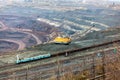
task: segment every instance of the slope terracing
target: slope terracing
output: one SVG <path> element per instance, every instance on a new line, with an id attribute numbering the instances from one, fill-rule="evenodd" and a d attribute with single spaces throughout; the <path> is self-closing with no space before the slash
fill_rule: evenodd
<path id="1" fill-rule="evenodd" d="M 8 46 L 9 48 L 8 52 L 10 50 L 23 50 L 24 48 L 38 44 L 40 44 L 47 41 L 49 38 L 49 36 L 52 32 L 57 33 L 57 32 L 54 27 L 55 26 L 51 26 L 47 24 L 43 23 L 39 21 L 39 22 L 31 18 L 28 19 L 28 18 L 16 16 L 4 15 L 0 15 L 1 16 L 0 19 L 0 26 L 1 24 L 0 28 L 1 26 L 0 31 L 0 41 L 5 41 L 9 43 L 4 44 L 1 43 L 1 46 L 4 46 L 4 50 L 1 51 L 4 51 L 5 49 L 5 45 L 7 49 Z M 12 44 L 13 43 L 17 45 L 10 46 L 12 45 L 7 44 L 10 43 Z M 12 49 L 13 46 L 19 47 L 17 48 Z"/>
<path id="2" fill-rule="evenodd" d="M 86 9 L 79 9 L 79 6 L 78 9 L 63 11 L 59 11 L 59 8 L 56 9 L 58 10 L 48 9 L 44 9 L 33 7 L 15 6 L 6 6 L 5 8 L 1 9 L 0 10 L 0 39 L 2 39 L 1 41 L 8 39 L 10 39 L 6 41 L 14 43 L 17 48 L 13 50 L 21 50 L 24 48 L 32 46 L 53 40 L 57 35 L 58 37 L 59 32 L 63 32 L 64 34 L 76 39 L 76 37 L 82 34 L 82 32 L 83 32 L 92 27 L 92 30 L 90 31 L 95 31 L 104 30 L 110 27 L 118 26 L 120 25 L 119 21 L 120 17 L 119 15 L 119 11 L 117 11 L 106 8 L 97 7 L 88 5 L 86 5 L 82 6 Z M 6 44 L 6 47 L 11 47 L 10 45 Z M 21 49 L 19 44 L 23 44 Z M 64 8 L 67 8 L 69 6 L 64 6 Z M 19 43 L 14 42 L 15 40 Z M 78 35 L 76 36 L 74 35 Z M 12 48 L 11 49 L 12 51 Z"/>

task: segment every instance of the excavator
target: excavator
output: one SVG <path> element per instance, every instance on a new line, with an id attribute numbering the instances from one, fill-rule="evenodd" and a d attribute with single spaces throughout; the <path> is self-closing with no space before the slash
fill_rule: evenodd
<path id="1" fill-rule="evenodd" d="M 60 36 L 56 37 L 53 41 L 54 43 L 61 44 L 69 44 L 71 42 L 71 38 L 66 36 Z"/>
<path id="2" fill-rule="evenodd" d="M 72 40 L 78 38 L 80 38 L 87 34 L 87 33 L 91 31 L 91 29 L 96 25 L 93 25 L 93 26 L 84 31 L 83 33 L 74 35 L 70 37 L 71 36 L 66 36 L 62 34 L 63 35 L 60 35 L 53 40 L 53 43 L 60 44 L 67 44 L 71 43 Z"/>

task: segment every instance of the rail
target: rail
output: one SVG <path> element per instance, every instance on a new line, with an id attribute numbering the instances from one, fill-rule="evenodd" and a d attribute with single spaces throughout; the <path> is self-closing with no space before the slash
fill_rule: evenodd
<path id="1" fill-rule="evenodd" d="M 96 47 L 105 46 L 106 45 L 112 44 L 117 42 L 120 42 L 120 40 L 115 40 L 110 42 L 102 43 L 103 44 L 93 45 L 93 46 L 89 46 L 90 47 L 80 48 L 81 49 L 69 50 L 69 51 L 65 51 L 63 52 L 51 55 L 51 58 L 58 56 L 57 57 L 62 55 L 65 55 L 66 54 L 66 52 L 69 54 L 75 53 L 74 52 L 84 51 L 84 50 L 88 50 L 88 49 L 96 48 Z M 90 56 L 96 56 L 97 55 L 97 53 L 94 54 L 89 54 L 89 55 L 81 56 L 77 58 L 82 58 L 83 59 L 84 58 L 84 60 L 88 57 Z M 3 74 L 9 73 L 11 74 L 14 73 L 15 71 L 14 72 L 5 72 L 5 73 L 3 73 Z M 9 66 L 15 66 L 16 64 L 7 65 L 8 68 Z M 6 66 L 1 66 L 1 67 L 6 67 Z M 45 65 L 44 66 L 46 66 L 47 64 Z M 35 68 L 38 66 L 34 67 Z M 53 62 L 52 64 L 54 64 Z M 41 66 L 43 66 L 42 64 Z M 18 75 L 17 77 L 19 77 Z M 113 52 L 113 49 L 112 49 Z M 65 61 L 65 60 L 62 60 Z M 23 63 L 26 64 L 26 63 Z M 92 59 L 92 57 L 91 58 Z M 87 62 L 86 63 L 87 64 Z M 66 60 L 67 61 L 67 60 Z M 61 62 L 62 62 L 62 61 Z M 83 62 L 84 63 L 84 62 Z M 49 65 L 49 64 L 48 64 Z M 40 66 L 40 65 L 39 65 Z M 24 69 L 25 70 L 25 69 Z M 2 74 L 2 73 L 1 73 Z M 1 79 L 0 80 L 1 80 Z"/>

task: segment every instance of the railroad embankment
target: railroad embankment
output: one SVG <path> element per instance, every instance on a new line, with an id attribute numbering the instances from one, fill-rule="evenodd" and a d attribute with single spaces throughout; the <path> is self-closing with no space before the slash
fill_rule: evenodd
<path id="1" fill-rule="evenodd" d="M 16 55 L 20 55 L 19 56 L 21 59 L 26 58 L 33 57 L 39 55 L 48 53 L 53 54 L 55 54 L 61 52 L 72 50 L 81 48 L 88 47 L 90 46 L 99 44 L 108 42 L 116 40 L 119 40 L 120 38 L 120 29 L 119 27 L 117 28 L 112 28 L 102 31 L 97 31 L 88 33 L 85 37 L 75 40 L 74 40 L 68 45 L 61 44 L 47 43 L 34 46 L 30 47 L 20 51 L 15 51 L 4 54 L 1 53 L 0 60 L 0 65 L 8 64 L 11 63 L 15 63 L 16 59 L 17 59 L 16 56 Z"/>

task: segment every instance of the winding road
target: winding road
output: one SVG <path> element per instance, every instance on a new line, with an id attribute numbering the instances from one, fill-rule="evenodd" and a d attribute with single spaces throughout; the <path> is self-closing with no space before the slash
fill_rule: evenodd
<path id="1" fill-rule="evenodd" d="M 30 35 L 31 36 L 36 40 L 37 44 L 41 44 L 42 42 L 37 36 L 32 33 L 31 34 L 32 30 L 28 29 L 23 29 L 15 28 L 11 28 L 7 27 L 4 23 L 0 21 L 0 31 L 6 31 L 4 30 L 15 31 L 19 32 Z M 18 40 L 6 39 L 0 39 L 0 41 L 5 41 L 14 43 L 19 45 L 18 50 L 23 50 L 26 46 L 26 44 L 22 41 Z"/>
<path id="2" fill-rule="evenodd" d="M 37 44 L 41 44 L 42 43 L 40 39 L 35 35 L 31 33 L 33 31 L 29 29 L 24 29 L 12 28 L 8 28 L 12 31 L 15 31 L 23 33 L 30 35 L 34 38 L 35 38 L 35 39 L 37 43 Z"/>
<path id="3" fill-rule="evenodd" d="M 25 43 L 21 42 L 23 41 L 18 40 L 6 39 L 0 39 L 0 41 L 5 41 L 14 43 L 19 45 L 18 50 L 22 50 L 26 47 Z"/>
<path id="4" fill-rule="evenodd" d="M 20 32 L 28 35 L 31 36 L 36 40 L 37 44 L 41 44 L 42 42 L 37 36 L 33 34 L 31 29 L 26 29 L 14 28 L 10 28 L 5 25 L 1 20 L 0 23 L 0 31 L 2 31 L 7 30 Z M 23 42 L 19 40 L 15 41 L 17 40 L 5 39 L 0 39 L 0 41 L 6 41 L 15 43 L 19 45 L 18 51 L 19 50 L 21 50 L 25 48 L 26 46 L 27 45 Z M 87 29 L 88 29 L 92 26 L 87 26 L 78 24 L 68 20 L 65 20 L 64 23 L 65 24 L 67 25 L 68 24 L 76 26 Z M 38 18 L 37 20 L 44 22 L 50 25 L 56 24 L 53 26 L 58 26 L 62 23 L 51 21 L 52 20 Z M 106 28 L 111 27 L 107 25 L 102 23 L 92 21 L 86 20 L 83 21 L 93 24 L 97 24 L 102 26 Z M 73 31 L 76 31 L 76 34 L 80 32 L 81 31 L 77 31 L 68 26 L 63 26 L 66 28 Z M 95 27 L 91 29 L 94 30 L 99 31 L 100 29 Z M 79 21 L 84 20 L 82 19 L 76 18 L 78 19 L 75 19 Z M 51 23 L 53 24 L 50 24 Z"/>

